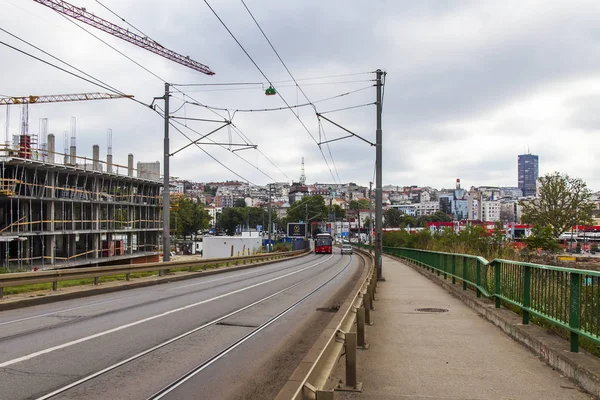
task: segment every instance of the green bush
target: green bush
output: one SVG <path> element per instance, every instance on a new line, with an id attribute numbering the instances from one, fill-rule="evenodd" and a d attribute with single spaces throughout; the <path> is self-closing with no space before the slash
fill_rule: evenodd
<path id="1" fill-rule="evenodd" d="M 273 250 L 275 252 L 285 252 L 292 251 L 292 245 L 288 243 L 276 243 L 275 245 L 274 243 Z"/>

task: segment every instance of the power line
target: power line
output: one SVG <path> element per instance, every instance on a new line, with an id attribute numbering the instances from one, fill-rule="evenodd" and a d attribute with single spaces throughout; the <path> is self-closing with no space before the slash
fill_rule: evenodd
<path id="1" fill-rule="evenodd" d="M 143 69 L 161 81 L 166 83 L 166 80 L 144 66 L 113 46 L 108 43 L 84 27 L 78 24 L 60 13 L 60 15 L 98 40 Z M 122 17 L 100 2 L 101 1 L 96 0 L 100 5 L 129 25 L 147 37 L 142 31 L 126 21 Z M 260 153 L 281 172 L 287 177 L 287 175 L 271 160 L 261 151 L 259 150 Z M 176 91 L 189 98 L 196 101 L 193 97 L 179 89 L 174 87 Z M 224 116 L 210 109 L 211 112 L 226 120 Z M 247 162 L 249 162 L 236 153 L 233 153 L 237 156 Z M 184 124 L 180 124 L 191 130 L 194 130 Z M 244 137 L 245 142 L 249 142 L 248 138 Z M 266 176 L 274 181 L 267 173 Z M 235 129 L 240 130 L 236 126 Z M 260 172 L 264 174 L 264 170 Z M 182 106 L 185 105 L 185 101 Z M 207 152 L 203 149 L 204 152 Z"/>
<path id="2" fill-rule="evenodd" d="M 106 90 L 118 93 L 119 94 L 123 94 L 123 92 L 113 90 L 113 89 L 76 74 L 63 68 L 49 62 L 33 55 L 23 50 L 19 49 L 4 42 L 0 41 L 0 45 L 1 44 L 12 49 L 21 53 L 37 60 L 55 68 L 78 78 L 94 85 L 101 87 Z M 139 103 L 144 105 L 146 108 L 150 106 L 138 100 L 131 98 L 133 100 Z"/>
<path id="3" fill-rule="evenodd" d="M 336 112 L 349 110 L 352 109 L 360 108 L 368 106 L 374 105 L 377 103 L 375 102 L 370 102 L 372 103 L 367 103 L 359 105 L 351 106 L 346 107 L 332 110 L 320 112 L 319 114 L 324 114 Z"/>
<path id="4" fill-rule="evenodd" d="M 258 22 L 243 0 L 240 0 L 249 14 L 268 43 L 287 72 L 294 82 L 297 88 L 303 95 L 310 104 L 310 100 L 302 88 L 301 88 L 289 69 L 275 48 Z M 327 144 L 328 151 L 337 176 L 340 183 L 341 183 L 335 162 L 328 142 Z M 317 112 L 316 108 L 313 103 L 314 110 L 316 114 Z M 320 150 L 322 148 L 319 146 Z M 323 155 L 324 159 L 326 157 Z M 297 114 L 297 118 L 299 118 Z M 335 182 L 335 176 L 334 179 Z"/>
<path id="5" fill-rule="evenodd" d="M 195 144 L 198 148 L 215 161 L 229 171 L 241 179 L 250 183 L 251 183 L 256 186 L 260 186 L 255 183 L 245 178 L 227 166 L 209 153 L 196 143 L 188 136 L 171 122 L 169 122 L 169 125 L 179 132 L 181 134 L 191 142 Z"/>
<path id="6" fill-rule="evenodd" d="M 220 147 L 230 152 L 260 172 L 274 182 L 276 182 L 276 180 L 259 168 L 255 166 L 236 152 L 232 151 L 226 147 L 222 145 L 218 144 L 219 146 Z M 203 136 L 201 133 L 190 127 L 181 123 L 180 121 L 174 120 L 173 122 L 178 124 L 182 126 L 199 135 Z M 217 144 L 215 141 L 207 137 L 206 139 L 212 142 L 213 143 Z M 245 142 L 250 146 L 254 145 L 253 144 Z M 200 145 L 197 143 L 193 143 L 196 144 L 198 148 Z M 173 126 L 174 125 L 170 122 L 171 126 Z"/>
<path id="7" fill-rule="evenodd" d="M 117 14 L 108 7 L 103 4 L 98 0 L 95 0 L 98 4 L 107 10 L 115 16 L 120 19 L 125 23 L 137 31 L 143 36 L 157 43 L 159 43 L 152 39 L 147 35 L 139 29 L 124 19 L 124 18 Z"/>
<path id="8" fill-rule="evenodd" d="M 368 89 L 372 88 L 372 85 L 366 87 L 322 99 L 312 102 L 300 104 L 293 105 L 289 107 L 282 107 L 259 109 L 232 109 L 220 107 L 206 105 L 201 103 L 193 102 L 186 102 L 189 104 L 209 109 L 216 110 L 232 112 L 264 112 L 277 111 L 295 108 L 310 106 L 314 106 L 314 104 L 339 98 L 358 92 Z M 371 104 L 376 104 L 374 103 L 368 103 Z"/>
<path id="9" fill-rule="evenodd" d="M 205 4 L 208 6 L 211 11 L 227 31 L 246 55 L 258 70 L 269 83 L 272 87 L 272 83 L 250 55 L 224 22 L 210 5 L 207 0 L 204 0 Z M 318 147 L 329 170 L 332 177 L 335 182 L 335 177 L 323 152 L 321 148 L 316 140 L 314 136 L 306 126 L 299 116 L 292 112 Z M 291 107 L 279 92 L 277 92 L 278 95 L 286 105 L 286 106 Z"/>
<path id="10" fill-rule="evenodd" d="M 177 86 L 216 86 L 239 85 L 264 85 L 264 82 L 234 82 L 232 83 L 196 83 L 176 84 L 173 85 Z M 365 72 L 324 76 L 320 77 L 301 78 L 296 80 L 297 81 L 317 80 L 342 77 L 371 74 L 375 72 L 373 71 L 369 72 Z M 282 83 L 295 82 L 292 80 L 283 80 L 279 81 L 273 81 L 270 83 Z M 333 83 L 345 83 L 362 82 L 367 80 L 362 80 L 358 81 L 332 82 Z M 372 79 L 367 81 L 373 81 Z"/>
<path id="11" fill-rule="evenodd" d="M 102 39 L 87 29 L 61 13 L 57 13 L 60 15 L 71 23 L 83 30 L 112 49 L 120 54 L 152 75 L 163 82 L 167 82 L 156 74 L 135 60 L 119 50 Z"/>

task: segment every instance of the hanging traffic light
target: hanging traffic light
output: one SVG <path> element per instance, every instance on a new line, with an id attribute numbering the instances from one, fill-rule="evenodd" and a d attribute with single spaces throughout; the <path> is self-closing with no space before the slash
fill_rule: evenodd
<path id="1" fill-rule="evenodd" d="M 270 96 L 275 95 L 277 93 L 275 89 L 271 86 L 265 90 L 265 95 Z"/>

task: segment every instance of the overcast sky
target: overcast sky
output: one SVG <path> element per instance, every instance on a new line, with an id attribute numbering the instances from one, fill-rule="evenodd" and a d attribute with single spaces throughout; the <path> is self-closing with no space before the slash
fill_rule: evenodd
<path id="1" fill-rule="evenodd" d="M 559 1 L 429 1 L 249 0 L 245 2 L 318 112 L 375 102 L 374 71 L 379 67 L 387 72 L 383 112 L 384 184 L 451 187 L 459 177 L 464 186 L 492 185 L 517 186 L 517 155 L 529 151 L 540 156 L 540 174 L 558 171 L 584 179 L 592 190 L 600 190 L 600 175 L 596 161 L 600 146 L 600 4 L 597 0 Z M 209 66 L 217 75 L 206 76 L 89 27 L 90 31 L 154 73 L 157 78 L 55 12 L 30 0 L 0 0 L 0 27 L 28 41 L 147 104 L 163 93 L 165 80 L 171 83 L 254 83 L 267 82 L 202 0 L 102 0 L 102 3 L 163 46 Z M 263 185 L 271 181 L 298 180 L 301 158 L 305 157 L 307 182 L 355 182 L 366 186 L 373 179 L 375 155 L 374 148 L 354 137 L 322 146 L 329 169 L 315 141 L 345 136 L 344 132 L 325 121 L 320 131 L 313 107 L 299 108 L 299 117 L 306 129 L 291 111 L 235 113 L 233 121 L 247 139 L 227 127 L 210 137 L 218 143 L 253 142 L 268 159 L 256 150 L 232 151 L 209 144 L 201 148 L 250 182 Z M 70 116 L 76 116 L 78 154 L 90 156 L 93 143 L 101 145 L 101 158 L 106 158 L 106 129 L 112 129 L 115 163 L 126 164 L 128 152 L 135 154 L 135 161 L 160 161 L 162 167 L 163 121 L 153 110 L 129 100 L 94 101 L 30 106 L 30 131 L 37 134 L 40 118 L 49 118 L 49 131 L 57 135 L 57 148 L 63 148 L 63 132 L 69 130 Z M 18 96 L 106 91 L 0 45 L 0 95 Z M 294 85 L 289 76 L 239 0 L 208 1 L 266 75 L 290 105 L 307 102 Z M 279 96 L 266 96 L 262 85 L 238 86 L 185 86 L 186 100 L 230 110 L 285 107 Z M 197 181 L 241 179 L 193 145 L 172 157 L 171 175 Z M 374 105 L 325 115 L 371 142 L 375 140 L 376 109 Z M 183 104 L 183 95 L 174 91 L 171 108 L 176 116 L 210 119 L 222 118 L 202 108 Z M 71 0 L 73 4 L 120 25 L 127 26 L 94 0 Z M 1 31 L 1 41 L 48 60 L 52 59 Z M 187 125 L 203 135 L 218 127 L 217 123 L 187 121 Z M 10 134 L 19 133 L 19 108 L 11 107 Z M 172 152 L 190 142 L 172 128 Z M 187 136 L 196 140 L 199 134 L 182 127 Z M 317 101 L 352 91 L 356 92 L 333 100 Z M 1 109 L 0 122 L 4 128 L 5 110 Z M 229 119 L 227 111 L 216 111 Z"/>

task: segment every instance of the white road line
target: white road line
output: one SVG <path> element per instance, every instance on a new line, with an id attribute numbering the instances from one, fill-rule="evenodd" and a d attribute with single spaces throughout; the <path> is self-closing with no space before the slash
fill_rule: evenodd
<path id="1" fill-rule="evenodd" d="M 119 331 L 172 314 L 181 311 L 204 304 L 232 295 L 287 277 L 301 272 L 308 269 L 313 268 L 329 260 L 332 256 L 315 264 L 290 273 L 249 286 L 208 299 L 152 316 L 101 332 L 49 348 L 1 363 L 0 368 L 4 368 L 33 358 L 81 343 Z"/>
<path id="2" fill-rule="evenodd" d="M 9 324 L 28 320 L 62 313 L 76 310 L 95 306 L 109 303 L 114 302 L 128 298 L 134 297 L 136 296 L 127 296 L 116 299 L 99 302 L 94 303 L 82 306 L 75 307 L 62 310 L 54 311 L 46 313 L 23 318 L 4 322 L 0 323 L 0 326 Z"/>
<path id="3" fill-rule="evenodd" d="M 166 289 L 168 291 L 175 290 L 188 287 L 195 286 L 203 284 L 208 283 L 224 280 L 241 276 L 252 274 L 257 272 L 261 272 L 258 270 L 251 270 L 253 271 L 245 272 L 241 273 L 233 275 L 233 274 L 223 277 L 214 279 L 206 280 L 202 279 L 204 280 L 198 282 L 187 284 L 181 285 L 174 287 Z M 274 271 L 272 272 L 276 272 L 278 271 Z"/>

